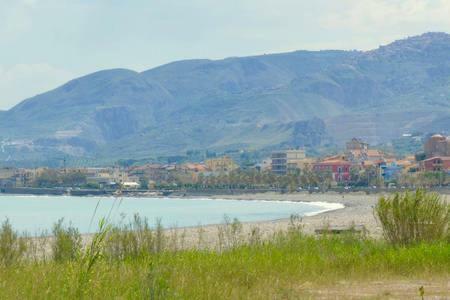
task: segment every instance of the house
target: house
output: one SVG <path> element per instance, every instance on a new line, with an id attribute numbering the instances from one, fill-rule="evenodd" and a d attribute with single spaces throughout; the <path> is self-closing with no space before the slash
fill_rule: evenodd
<path id="1" fill-rule="evenodd" d="M 376 149 L 368 149 L 366 153 L 367 157 L 367 160 L 377 162 L 375 161 L 380 161 L 384 159 L 384 154 L 380 151 Z"/>
<path id="2" fill-rule="evenodd" d="M 187 183 L 194 183 L 198 182 L 199 176 L 201 174 L 205 175 L 206 174 L 210 172 L 210 171 L 206 166 L 206 165 L 199 163 L 186 163 L 176 168 L 178 169 L 175 176 L 182 182 Z"/>
<path id="3" fill-rule="evenodd" d="M 269 171 L 271 170 L 272 166 L 272 162 L 271 158 L 270 158 L 262 160 L 260 163 L 259 163 L 254 166 L 254 169 L 258 171 L 258 172 Z"/>
<path id="4" fill-rule="evenodd" d="M 205 163 L 206 167 L 210 170 L 215 173 L 226 173 L 230 172 L 239 168 L 239 167 L 235 162 L 234 160 L 227 156 L 222 156 L 224 157 L 215 158 L 206 160 Z"/>
<path id="5" fill-rule="evenodd" d="M 429 158 L 421 162 L 421 166 L 422 170 L 427 171 L 439 171 L 450 172 L 450 156 L 437 156 L 435 157 Z"/>
<path id="6" fill-rule="evenodd" d="M 415 159 L 414 155 L 410 155 L 412 156 L 408 156 L 402 159 L 397 161 L 397 165 L 401 166 L 404 173 L 405 172 L 410 172 L 415 171 L 419 168 L 417 168 L 417 163 Z"/>
<path id="7" fill-rule="evenodd" d="M 16 180 L 15 175 L 16 177 L 16 169 L 10 168 L 0 168 L 0 186 L 15 186 Z"/>
<path id="8" fill-rule="evenodd" d="M 400 175 L 403 168 L 401 165 L 397 164 L 398 163 L 394 161 L 389 163 L 384 162 L 380 164 L 380 171 L 382 178 L 383 176 L 384 181 L 388 182 L 396 179 Z"/>
<path id="9" fill-rule="evenodd" d="M 333 157 L 324 160 L 320 162 L 313 164 L 313 171 L 318 172 L 329 172 L 331 175 L 334 181 L 339 182 L 344 182 L 350 180 L 350 169 L 352 165 L 351 162 L 338 157 Z"/>
<path id="10" fill-rule="evenodd" d="M 376 162 L 384 160 L 384 154 L 380 150 L 374 149 L 370 149 L 368 144 L 359 139 L 353 138 L 352 140 L 346 143 L 346 150 L 345 155 L 347 160 L 355 164 L 359 164 L 364 165 L 365 162 L 368 161 Z"/>

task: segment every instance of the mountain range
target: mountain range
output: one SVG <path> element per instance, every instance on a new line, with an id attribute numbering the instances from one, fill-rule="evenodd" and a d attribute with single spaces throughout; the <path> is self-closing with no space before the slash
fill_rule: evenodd
<path id="1" fill-rule="evenodd" d="M 174 62 L 142 72 L 123 69 L 103 70 L 71 81 L 55 89 L 25 100 L 8 111 L 0 111 L 0 160 L 14 162 L 46 161 L 67 156 L 94 159 L 143 158 L 181 154 L 191 149 L 207 149 L 219 151 L 234 149 L 248 149 L 255 150 L 288 147 L 304 147 L 314 149 L 342 144 L 352 137 L 362 138 L 372 144 L 386 142 L 405 133 L 418 132 L 447 132 L 450 128 L 450 35 L 443 33 L 427 33 L 411 37 L 368 51 L 344 51 L 340 50 L 304 51 L 246 57 L 234 57 L 221 60 L 189 60 Z"/>

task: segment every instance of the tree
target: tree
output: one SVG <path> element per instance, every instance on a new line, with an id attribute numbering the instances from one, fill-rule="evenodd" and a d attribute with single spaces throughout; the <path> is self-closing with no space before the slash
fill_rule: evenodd
<path id="1" fill-rule="evenodd" d="M 148 190 L 149 188 L 149 179 L 146 177 L 140 177 L 139 180 L 140 185 L 141 189 L 143 189 Z"/>
<path id="2" fill-rule="evenodd" d="M 80 186 L 86 184 L 87 179 L 85 174 L 78 172 L 71 172 L 64 174 L 61 176 L 62 178 L 61 180 L 64 186 L 72 186 L 70 187 L 76 186 Z"/>
<path id="3" fill-rule="evenodd" d="M 42 171 L 36 178 L 34 184 L 35 186 L 44 188 L 45 187 L 54 187 L 58 185 L 59 183 L 60 178 L 58 172 L 55 172 L 57 171 L 50 169 L 49 169 Z"/>

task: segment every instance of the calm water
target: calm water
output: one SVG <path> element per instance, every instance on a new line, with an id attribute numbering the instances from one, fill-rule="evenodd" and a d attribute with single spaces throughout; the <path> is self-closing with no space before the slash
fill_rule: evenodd
<path id="1" fill-rule="evenodd" d="M 130 220 L 135 213 L 148 218 L 149 222 L 153 223 L 159 218 L 165 227 L 180 227 L 223 223 L 225 215 L 231 218 L 238 218 L 241 222 L 270 220 L 286 218 L 293 214 L 305 215 L 340 208 L 339 204 L 306 203 L 259 201 L 218 200 L 202 199 L 140 198 L 86 197 L 52 196 L 30 196 L 0 195 L 0 220 L 8 218 L 15 229 L 33 234 L 39 233 L 43 230 L 50 229 L 58 219 L 63 218 L 68 222 L 69 221 L 83 233 L 94 232 L 101 217 L 108 217 L 112 223 L 119 223 L 123 220 Z"/>

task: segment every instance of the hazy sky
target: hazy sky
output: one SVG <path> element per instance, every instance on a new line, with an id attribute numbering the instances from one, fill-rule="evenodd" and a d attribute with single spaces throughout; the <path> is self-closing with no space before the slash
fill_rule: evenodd
<path id="1" fill-rule="evenodd" d="M 0 0 L 0 109 L 7 109 L 25 98 L 44 92 L 78 76 L 102 69 L 121 67 L 141 71 L 167 62 L 189 58 L 219 58 L 307 49 L 370 49 L 397 39 L 430 31 L 441 31 L 450 32 L 450 0 L 222 0 L 13 0 Z"/>

